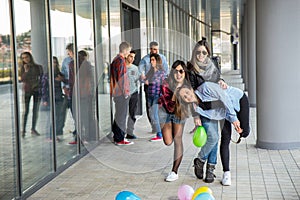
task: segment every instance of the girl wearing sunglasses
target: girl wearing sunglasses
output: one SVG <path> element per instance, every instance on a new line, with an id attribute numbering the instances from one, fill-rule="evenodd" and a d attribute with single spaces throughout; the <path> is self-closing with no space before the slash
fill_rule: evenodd
<path id="1" fill-rule="evenodd" d="M 198 86 L 197 80 L 197 76 L 200 75 L 204 78 L 205 81 L 216 82 L 214 83 L 219 83 L 221 87 L 225 89 L 227 85 L 221 78 L 221 73 L 219 69 L 214 63 L 210 57 L 211 56 L 210 49 L 208 43 L 204 37 L 201 41 L 197 42 L 192 52 L 192 56 L 191 60 L 187 63 L 187 66 L 189 70 L 189 77 L 193 88 L 195 89 L 194 86 Z"/>
<path id="2" fill-rule="evenodd" d="M 221 78 L 221 74 L 219 69 L 214 64 L 210 58 L 210 49 L 208 43 L 204 37 L 203 39 L 196 44 L 193 50 L 191 59 L 188 63 L 189 75 L 190 82 L 193 89 L 196 90 L 203 81 L 207 81 L 211 82 L 218 83 L 223 90 L 229 87 Z M 222 132 L 221 133 L 221 137 L 220 154 L 223 167 L 223 175 L 221 183 L 226 186 L 231 185 L 231 176 L 230 172 L 229 163 L 230 157 L 229 146 L 231 139 L 231 123 L 226 119 L 221 121 Z M 213 173 L 217 159 L 212 152 L 217 152 L 218 148 L 218 142 L 212 150 L 211 149 L 212 154 L 207 154 L 207 168 L 205 182 L 213 182 L 215 176 Z M 198 114 L 193 114 L 195 125 L 201 125 L 201 124 L 205 127 L 210 127 L 210 130 L 213 131 L 216 136 L 219 136 L 218 131 L 218 121 L 209 119 L 203 116 Z M 247 96 L 243 94 L 243 104 L 245 105 L 241 111 L 247 123 L 243 125 L 242 124 L 243 132 L 239 135 L 243 137 L 248 137 L 250 131 L 249 124 L 249 105 Z M 203 169 L 205 162 L 201 161 L 199 158 L 195 158 L 194 163 L 194 168 L 196 176 L 201 179 L 203 176 Z"/>
<path id="3" fill-rule="evenodd" d="M 183 147 L 182 136 L 186 119 L 188 116 L 188 107 L 180 104 L 175 95 L 177 89 L 183 85 L 189 83 L 189 81 L 186 73 L 187 69 L 185 63 L 182 61 L 178 60 L 173 63 L 169 76 L 163 82 L 161 89 L 161 95 L 158 101 L 159 105 L 159 117 L 160 125 L 162 132 L 164 144 L 168 146 L 174 142 L 174 157 L 172 171 L 168 175 L 164 181 L 170 182 L 178 179 L 178 168 L 181 163 L 183 155 Z"/>

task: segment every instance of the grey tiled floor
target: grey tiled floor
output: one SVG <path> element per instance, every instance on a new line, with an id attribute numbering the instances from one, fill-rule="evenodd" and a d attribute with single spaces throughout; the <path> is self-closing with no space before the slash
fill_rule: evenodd
<path id="1" fill-rule="evenodd" d="M 105 138 L 99 146 L 82 159 L 69 168 L 38 191 L 29 198 L 30 200 L 53 199 L 94 199 L 113 200 L 120 191 L 127 190 L 133 192 L 142 199 L 159 199 L 174 200 L 178 199 L 177 194 L 179 187 L 185 184 L 191 186 L 195 190 L 202 186 L 207 186 L 211 189 L 216 200 L 230 200 L 234 199 L 243 200 L 279 200 L 283 199 L 288 200 L 296 200 L 300 199 L 300 149 L 290 150 L 269 150 L 256 148 L 256 108 L 250 108 L 251 126 L 252 133 L 238 145 L 230 143 L 231 157 L 232 186 L 222 186 L 220 182 L 222 175 L 222 169 L 219 156 L 215 174 L 217 176 L 214 183 L 208 184 L 196 178 L 194 174 L 193 161 L 199 150 L 192 144 L 192 135 L 188 133 L 193 127 L 193 121 L 191 118 L 187 120 L 184 133 L 184 154 L 182 162 L 179 169 L 179 180 L 170 183 L 163 180 L 171 169 L 173 152 L 173 145 L 169 146 L 165 146 L 162 142 L 149 142 L 149 138 L 155 136 L 147 131 L 151 130 L 145 115 L 141 116 L 137 122 L 136 126 L 135 133 L 139 138 L 134 140 L 135 144 L 130 146 L 116 146 L 110 141 L 110 137 Z M 233 132 L 233 139 L 237 139 L 237 134 Z"/>

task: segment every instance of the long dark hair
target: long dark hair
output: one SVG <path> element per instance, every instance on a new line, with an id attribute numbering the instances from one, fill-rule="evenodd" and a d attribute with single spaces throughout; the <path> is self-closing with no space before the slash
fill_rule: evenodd
<path id="1" fill-rule="evenodd" d="M 162 70 L 163 68 L 162 64 L 162 60 L 159 54 L 153 53 L 154 54 L 150 54 L 150 63 L 151 61 L 151 57 L 154 57 L 156 61 L 156 64 L 159 70 Z"/>
<path id="2" fill-rule="evenodd" d="M 177 83 L 174 77 L 174 74 L 176 71 L 177 66 L 181 65 L 185 73 L 185 78 L 184 83 L 189 82 L 188 70 L 186 64 L 181 60 L 176 60 L 173 64 L 171 68 L 169 77 L 169 81 L 168 81 L 170 89 L 173 91 L 175 91 L 176 87 L 177 87 Z"/>
<path id="3" fill-rule="evenodd" d="M 54 74 L 58 74 L 60 71 L 59 66 L 59 62 L 57 57 L 55 56 L 53 56 L 53 63 L 55 61 L 56 62 L 56 66 L 54 66 Z"/>
<path id="4" fill-rule="evenodd" d="M 22 52 L 20 56 L 22 63 L 22 67 L 24 64 L 22 57 L 23 55 L 27 55 L 30 59 L 30 62 L 28 64 L 32 65 L 36 65 L 36 64 L 31 53 L 26 51 L 27 52 Z"/>
<path id="5" fill-rule="evenodd" d="M 175 96 L 175 100 L 176 104 L 175 109 L 175 116 L 181 119 L 184 119 L 188 117 L 189 115 L 189 106 L 183 105 L 181 103 L 178 99 L 176 94 L 177 83 L 174 77 L 175 73 L 177 73 L 176 68 L 177 66 L 181 65 L 184 71 L 185 75 L 185 77 L 183 85 L 187 85 L 189 84 L 189 80 L 188 76 L 187 71 L 188 70 L 186 65 L 183 61 L 179 60 L 176 60 L 173 64 L 171 68 L 169 78 L 168 76 L 169 89 L 170 89 L 174 92 Z"/>

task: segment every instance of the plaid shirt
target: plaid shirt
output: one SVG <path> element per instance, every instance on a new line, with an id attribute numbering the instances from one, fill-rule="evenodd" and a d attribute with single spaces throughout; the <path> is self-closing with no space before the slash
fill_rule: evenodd
<path id="1" fill-rule="evenodd" d="M 130 90 L 128 76 L 126 75 L 127 71 L 125 60 L 121 55 L 117 55 L 114 59 L 110 66 L 110 90 L 112 97 L 117 97 L 122 95 L 127 96 L 131 95 L 130 94 Z"/>
<path id="2" fill-rule="evenodd" d="M 164 107 L 168 113 L 173 114 L 174 114 L 176 103 L 176 102 L 172 100 L 173 95 L 173 91 L 169 88 L 168 79 L 168 78 L 164 80 L 161 87 L 161 95 L 158 101 L 158 103 L 160 107 Z"/>
<path id="3" fill-rule="evenodd" d="M 148 80 L 149 82 L 148 91 L 148 95 L 150 96 L 157 97 L 161 96 L 160 95 L 161 88 L 160 90 L 163 81 L 165 77 L 165 71 L 163 70 L 157 70 L 152 77 Z"/>

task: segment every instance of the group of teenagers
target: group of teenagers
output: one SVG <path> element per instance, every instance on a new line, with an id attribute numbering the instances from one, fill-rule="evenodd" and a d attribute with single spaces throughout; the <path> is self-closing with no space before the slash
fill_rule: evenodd
<path id="1" fill-rule="evenodd" d="M 127 56 L 132 54 L 130 43 L 122 42 L 119 47 L 119 54 L 116 56 L 111 64 L 111 94 L 115 103 L 115 111 L 114 122 L 112 126 L 113 138 L 116 145 L 129 145 L 134 143 L 128 140 L 137 138 L 132 132 L 126 132 L 126 117 L 128 111 L 126 107 L 130 107 L 131 91 L 132 88 L 130 79 L 136 83 L 140 81 L 144 83 L 144 88 L 146 100 L 146 111 L 153 130 L 157 135 L 149 141 L 159 141 L 163 140 L 164 144 L 170 146 L 174 141 L 174 157 L 172 169 L 165 179 L 168 183 L 178 179 L 178 170 L 183 157 L 183 143 L 182 138 L 186 120 L 192 115 L 194 119 L 195 127 L 202 126 L 205 128 L 207 135 L 207 140 L 204 146 L 202 146 L 198 155 L 194 160 L 194 172 L 197 178 L 202 179 L 208 183 L 212 183 L 216 177 L 214 173 L 217 158 L 219 135 L 218 130 L 219 122 L 221 129 L 221 136 L 220 153 L 223 170 L 223 175 L 221 183 L 226 186 L 231 185 L 231 178 L 229 162 L 230 158 L 229 145 L 231 140 L 232 126 L 240 136 L 238 142 L 244 137 L 248 136 L 250 132 L 249 117 L 249 103 L 246 94 L 240 89 L 230 86 L 222 79 L 220 70 L 214 63 L 211 58 L 211 54 L 208 42 L 204 38 L 196 43 L 192 52 L 192 58 L 186 63 L 181 60 L 175 60 L 169 71 L 165 56 L 158 52 L 159 44 L 154 41 L 150 43 L 150 53 L 143 57 L 137 70 L 138 76 L 134 79 L 129 78 L 131 73 L 127 73 L 126 62 L 128 67 Z M 130 114 L 127 121 L 133 120 L 135 122 L 134 115 Z M 204 167 L 206 163 L 206 170 L 204 179 Z"/>

